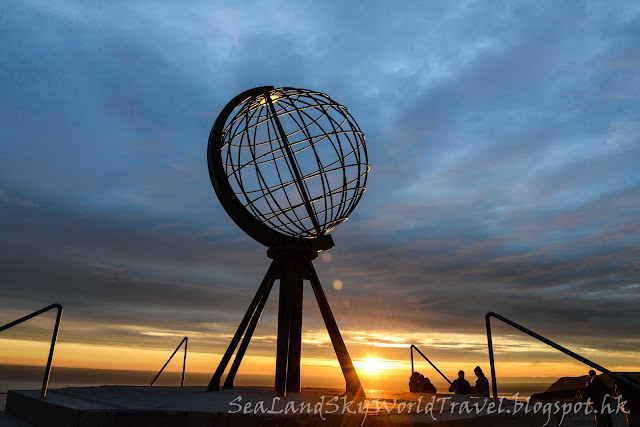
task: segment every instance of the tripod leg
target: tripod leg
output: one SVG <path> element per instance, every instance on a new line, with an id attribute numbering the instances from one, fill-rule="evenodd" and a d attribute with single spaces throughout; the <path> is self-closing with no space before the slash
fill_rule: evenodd
<path id="1" fill-rule="evenodd" d="M 364 391 L 343 340 L 323 290 L 316 272 L 311 261 L 308 265 L 311 283 L 312 287 L 336 354 L 342 370 L 346 383 L 346 389 L 348 393 L 364 397 Z"/>
<path id="2" fill-rule="evenodd" d="M 232 389 L 234 380 L 247 348 L 260 318 L 269 295 L 275 280 L 275 276 L 271 276 L 269 283 L 252 317 L 232 365 L 223 385 L 223 389 Z"/>
<path id="3" fill-rule="evenodd" d="M 271 277 L 274 276 L 276 269 L 276 261 L 274 260 L 271 264 L 261 284 L 252 301 L 239 326 L 233 338 L 207 387 L 207 391 L 218 391 L 222 375 L 242 336 L 261 298 L 267 287 Z"/>

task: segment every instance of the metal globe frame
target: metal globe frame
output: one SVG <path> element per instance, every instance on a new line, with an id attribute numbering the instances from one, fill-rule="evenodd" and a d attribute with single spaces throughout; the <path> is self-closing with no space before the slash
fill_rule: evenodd
<path id="1" fill-rule="evenodd" d="M 303 89 L 267 87 L 250 89 L 237 96 L 225 107 L 216 120 L 210 134 L 207 154 L 210 177 L 215 190 L 224 208 L 239 227 L 256 240 L 269 247 L 280 246 L 284 244 L 303 244 L 318 250 L 328 250 L 333 244 L 327 233 L 348 218 L 365 191 L 368 166 L 368 157 L 363 133 L 345 108 L 322 93 Z M 265 169 L 273 175 L 268 176 Z"/>
<path id="2" fill-rule="evenodd" d="M 210 178 L 215 191 L 225 210 L 239 227 L 257 241 L 269 247 L 267 255 L 273 260 L 209 384 L 208 391 L 219 391 L 221 378 L 238 345 L 238 351 L 222 388 L 233 388 L 233 382 L 274 283 L 279 280 L 280 287 L 279 298 L 275 388 L 279 395 L 300 391 L 300 372 L 303 284 L 305 279 L 310 282 L 346 382 L 346 392 L 357 398 L 364 398 L 364 392 L 312 263 L 320 252 L 335 246 L 328 232 L 347 219 L 364 193 L 369 167 L 364 135 L 346 108 L 319 92 L 302 89 L 262 86 L 245 91 L 233 98 L 223 109 L 215 121 L 209 137 L 207 155 Z M 265 164 L 275 165 L 269 172 L 265 172 Z M 305 164 L 302 152 L 309 153 Z"/>

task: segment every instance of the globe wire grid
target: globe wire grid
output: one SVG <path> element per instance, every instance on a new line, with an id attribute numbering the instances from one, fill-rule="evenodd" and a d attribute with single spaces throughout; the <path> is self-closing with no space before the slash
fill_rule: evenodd
<path id="1" fill-rule="evenodd" d="M 347 219 L 364 193 L 369 166 L 364 134 L 345 108 L 322 93 L 304 89 L 278 88 L 261 95 L 248 98 L 239 107 L 237 112 L 227 123 L 222 134 L 221 156 L 228 181 L 241 204 L 257 219 L 274 230 L 295 238 L 312 238 L 330 231 Z M 286 138 L 279 133 L 277 121 L 282 125 Z M 286 144 L 292 154 L 288 156 Z"/>

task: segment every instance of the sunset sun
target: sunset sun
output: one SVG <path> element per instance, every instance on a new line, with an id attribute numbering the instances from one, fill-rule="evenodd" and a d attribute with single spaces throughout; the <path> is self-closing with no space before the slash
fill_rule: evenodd
<path id="1" fill-rule="evenodd" d="M 368 357 L 355 363 L 356 367 L 363 370 L 365 372 L 370 375 L 374 375 L 380 373 L 385 369 L 384 362 L 380 359 L 376 357 Z"/>

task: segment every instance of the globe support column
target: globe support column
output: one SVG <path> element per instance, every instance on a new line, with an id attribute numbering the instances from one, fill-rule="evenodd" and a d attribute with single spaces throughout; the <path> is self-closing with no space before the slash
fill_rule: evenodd
<path id="1" fill-rule="evenodd" d="M 213 187 L 223 207 L 236 224 L 250 236 L 270 249 L 267 254 L 273 261 L 209 384 L 208 391 L 218 390 L 221 378 L 239 343 L 240 347 L 224 384 L 224 388 L 233 388 L 233 381 L 276 279 L 280 282 L 275 388 L 280 396 L 300 390 L 300 374 L 303 292 L 304 280 L 309 280 L 344 375 L 348 395 L 365 397 L 363 390 L 312 263 L 321 251 L 329 250 L 334 244 L 329 232 L 348 218 L 366 189 L 366 178 L 369 168 L 364 135 L 345 107 L 332 100 L 325 94 L 304 89 L 264 86 L 247 90 L 233 98 L 223 109 L 216 119 L 209 136 L 207 155 L 209 173 Z"/>
<path id="2" fill-rule="evenodd" d="M 295 281 L 291 282 L 289 287 L 291 308 L 290 315 L 289 340 L 289 349 L 286 388 L 286 392 L 299 392 L 301 389 L 301 343 L 303 303 L 303 282 L 302 269 L 305 264 L 298 264 L 296 268 Z"/>
<path id="3" fill-rule="evenodd" d="M 364 398 L 364 391 L 327 300 L 312 262 L 317 256 L 317 252 L 307 247 L 302 246 L 290 247 L 271 247 L 267 253 L 273 261 L 264 279 L 209 385 L 208 391 L 217 391 L 225 369 L 241 339 L 241 344 L 223 386 L 224 389 L 233 389 L 233 382 L 261 315 L 275 280 L 280 280 L 276 361 L 275 390 L 282 398 L 288 392 L 301 392 L 301 345 L 304 279 L 309 280 L 345 379 L 347 394 L 357 399 Z"/>
<path id="4" fill-rule="evenodd" d="M 277 346 L 276 361 L 275 388 L 279 396 L 284 396 L 288 392 L 300 392 L 300 379 L 301 342 L 302 324 L 303 296 L 303 282 L 307 264 L 317 257 L 317 252 L 305 247 L 277 247 L 268 249 L 267 254 L 282 266 L 280 273 L 280 289 L 278 319 Z"/>

